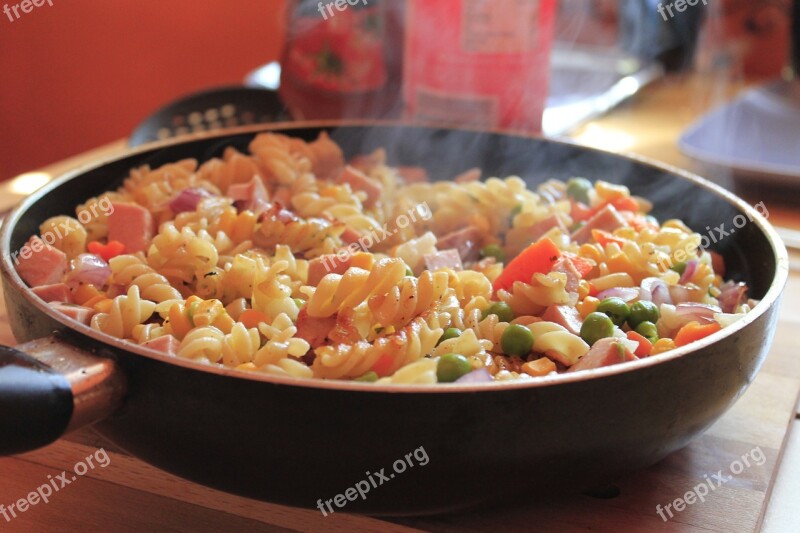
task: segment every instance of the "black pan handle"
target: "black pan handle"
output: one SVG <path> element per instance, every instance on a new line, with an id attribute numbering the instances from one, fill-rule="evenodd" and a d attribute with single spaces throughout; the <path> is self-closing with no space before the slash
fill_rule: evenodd
<path id="1" fill-rule="evenodd" d="M 98 421 L 114 412 L 121 404 L 125 391 L 125 380 L 118 366 L 112 360 L 98 356 L 71 344 L 61 337 L 53 336 L 32 341 L 16 347 L 0 346 L 0 456 L 29 451 L 51 443 L 67 432 Z"/>

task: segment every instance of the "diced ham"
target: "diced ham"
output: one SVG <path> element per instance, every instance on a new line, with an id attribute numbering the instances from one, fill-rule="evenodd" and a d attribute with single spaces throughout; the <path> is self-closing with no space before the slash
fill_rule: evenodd
<path id="1" fill-rule="evenodd" d="M 474 261 L 478 259 L 479 255 L 482 237 L 482 233 L 480 229 L 469 224 L 467 227 L 450 233 L 441 237 L 437 237 L 436 247 L 441 250 L 450 249 L 456 249 L 462 261 Z"/>
<path id="2" fill-rule="evenodd" d="M 339 175 L 337 179 L 338 183 L 348 183 L 354 191 L 364 191 L 367 195 L 367 199 L 364 205 L 373 206 L 380 197 L 383 190 L 382 185 L 377 181 L 368 177 L 367 175 L 355 168 L 347 165 Z"/>
<path id="3" fill-rule="evenodd" d="M 454 177 L 453 181 L 457 183 L 462 184 L 479 181 L 481 177 L 481 170 L 478 168 L 472 168 Z"/>
<path id="4" fill-rule="evenodd" d="M 51 306 L 56 310 L 74 320 L 86 325 L 89 325 L 92 317 L 96 312 L 94 309 L 77 305 L 60 303 L 52 303 Z"/>
<path id="5" fill-rule="evenodd" d="M 57 283 L 55 284 L 44 285 L 33 287 L 32 291 L 43 300 L 49 303 L 53 302 L 68 303 L 72 303 L 73 301 L 71 293 L 68 286 L 64 283 Z"/>
<path id="6" fill-rule="evenodd" d="M 234 200 L 234 205 L 241 210 L 249 210 L 259 215 L 270 207 L 269 199 L 269 195 L 262 179 L 256 175 L 249 181 L 245 183 L 239 183 L 230 185 L 226 194 Z"/>
<path id="7" fill-rule="evenodd" d="M 352 257 L 349 253 L 340 257 L 335 254 L 325 254 L 313 259 L 309 261 L 308 268 L 308 277 L 307 284 L 311 286 L 316 286 L 323 279 L 325 275 L 332 273 L 343 275 L 351 265 Z"/>
<path id="8" fill-rule="evenodd" d="M 628 350 L 617 338 L 609 337 L 597 341 L 591 348 L 588 353 L 581 358 L 576 364 L 569 368 L 569 372 L 598 368 L 617 364 L 638 359 L 635 355 Z"/>
<path id="9" fill-rule="evenodd" d="M 566 305 L 552 305 L 547 308 L 542 316 L 543 321 L 553 322 L 566 328 L 571 334 L 580 335 L 580 331 L 582 324 L 582 319 L 580 314 L 575 307 Z"/>
<path id="10" fill-rule="evenodd" d="M 291 203 L 292 194 L 291 190 L 287 187 L 278 187 L 275 191 L 274 197 L 273 198 L 274 202 L 283 206 L 289 206 Z"/>
<path id="11" fill-rule="evenodd" d="M 566 291 L 571 293 L 577 291 L 581 277 L 580 273 L 578 272 L 573 263 L 568 257 L 562 256 L 554 266 L 552 271 L 563 273 L 565 274 L 567 279 L 565 287 Z"/>
<path id="12" fill-rule="evenodd" d="M 331 140 L 329 136 L 326 132 L 322 132 L 316 140 L 307 144 L 312 153 L 312 168 L 315 175 L 318 179 L 325 180 L 330 180 L 339 173 L 344 164 L 344 156 L 343 152 L 337 143 Z"/>
<path id="13" fill-rule="evenodd" d="M 431 254 L 425 254 L 423 257 L 427 270 L 432 271 L 444 268 L 449 268 L 458 271 L 463 270 L 462 260 L 457 249 L 450 249 L 448 250 L 444 250 Z"/>
<path id="14" fill-rule="evenodd" d="M 386 160 L 386 153 L 384 148 L 378 148 L 371 153 L 358 155 L 352 158 L 349 163 L 352 166 L 365 173 L 368 173 L 378 166 L 385 164 Z"/>
<path id="15" fill-rule="evenodd" d="M 314 348 L 324 344 L 337 323 L 337 316 L 325 317 L 321 318 L 308 316 L 307 310 L 304 306 L 299 312 L 296 324 L 297 331 L 296 337 L 306 340 Z"/>
<path id="16" fill-rule="evenodd" d="M 141 345 L 172 356 L 176 355 L 180 341 L 172 335 L 165 335 L 146 341 Z"/>
<path id="17" fill-rule="evenodd" d="M 613 205 L 608 204 L 588 220 L 584 226 L 573 232 L 571 238 L 581 244 L 588 242 L 592 239 L 592 230 L 596 229 L 611 232 L 617 229 L 628 225 L 625 219 L 619 213 Z"/>
<path id="18" fill-rule="evenodd" d="M 357 230 L 347 227 L 344 231 L 341 236 L 342 241 L 348 244 L 352 244 L 358 242 L 362 236 Z"/>
<path id="19" fill-rule="evenodd" d="M 153 236 L 154 230 L 153 218 L 147 209 L 139 205 L 130 203 L 112 202 L 113 211 L 108 214 L 108 241 L 116 240 L 125 245 L 125 253 L 130 254 L 146 250 Z"/>
<path id="20" fill-rule="evenodd" d="M 429 182 L 428 174 L 426 169 L 422 167 L 402 166 L 396 168 L 397 172 L 403 179 L 406 184 L 417 183 L 424 183 Z"/>
<path id="21" fill-rule="evenodd" d="M 14 260 L 18 261 L 17 270 L 20 276 L 29 286 L 34 287 L 59 283 L 62 279 L 68 268 L 67 256 L 61 251 L 49 245 L 37 236 L 32 236 L 27 243 L 19 252 L 14 254 Z"/>
<path id="22" fill-rule="evenodd" d="M 337 315 L 335 324 L 328 334 L 328 338 L 332 343 L 341 344 L 353 344 L 363 339 L 355 323 L 356 321 L 353 309 L 342 309 Z"/>
<path id="23" fill-rule="evenodd" d="M 566 226 L 559 216 L 553 215 L 528 228 L 528 233 L 533 242 L 537 241 L 553 228 L 559 228 L 562 232 L 566 233 L 568 232 Z"/>

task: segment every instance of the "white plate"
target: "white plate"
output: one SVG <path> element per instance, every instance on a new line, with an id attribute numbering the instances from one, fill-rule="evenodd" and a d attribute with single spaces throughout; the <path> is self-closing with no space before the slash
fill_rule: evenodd
<path id="1" fill-rule="evenodd" d="M 747 91 L 736 100 L 709 113 L 688 129 L 679 140 L 679 147 L 686 155 L 703 162 L 737 171 L 737 177 L 768 178 L 785 182 L 800 183 L 800 89 L 797 84 L 779 81 Z"/>

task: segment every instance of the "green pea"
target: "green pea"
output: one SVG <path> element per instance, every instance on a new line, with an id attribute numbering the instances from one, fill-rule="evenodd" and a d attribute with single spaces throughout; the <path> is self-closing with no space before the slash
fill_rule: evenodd
<path id="1" fill-rule="evenodd" d="M 588 315 L 584 321 L 581 328 L 580 333 L 581 338 L 591 346 L 600 339 L 613 336 L 614 329 L 614 325 L 611 319 L 603 313 L 599 312 L 593 312 Z"/>
<path id="2" fill-rule="evenodd" d="M 534 338 L 529 328 L 517 324 L 513 324 L 506 328 L 501 337 L 501 344 L 503 352 L 508 355 L 525 356 L 531 352 L 534 342 Z"/>
<path id="3" fill-rule="evenodd" d="M 437 364 L 437 380 L 441 383 L 450 383 L 455 381 L 464 375 L 472 371 L 471 365 L 465 356 L 451 353 L 441 356 Z"/>
<path id="4" fill-rule="evenodd" d="M 370 371 L 359 377 L 354 379 L 354 381 L 359 382 L 376 382 L 379 378 L 379 376 L 374 371 Z"/>
<path id="5" fill-rule="evenodd" d="M 628 319 L 630 315 L 630 308 L 620 297 L 611 297 L 603 300 L 597 307 L 597 311 L 606 314 L 616 326 L 622 326 Z"/>
<path id="6" fill-rule="evenodd" d="M 444 332 L 437 343 L 437 346 L 443 342 L 450 339 L 459 337 L 462 333 L 460 329 L 456 328 L 447 328 Z"/>
<path id="7" fill-rule="evenodd" d="M 510 214 L 513 217 L 520 213 L 521 213 L 523 207 L 522 204 L 517 204 L 512 210 Z"/>
<path id="8" fill-rule="evenodd" d="M 651 343 L 655 343 L 659 338 L 657 327 L 653 322 L 648 321 L 644 321 L 639 324 L 635 329 L 636 332 L 648 339 Z"/>
<path id="9" fill-rule="evenodd" d="M 500 322 L 511 322 L 514 318 L 513 312 L 507 303 L 503 302 L 496 302 L 483 312 L 482 318 L 484 319 L 492 314 L 497 315 Z"/>
<path id="10" fill-rule="evenodd" d="M 594 188 L 591 182 L 584 178 L 576 177 L 574 178 L 570 178 L 567 182 L 567 187 L 566 191 L 568 196 L 579 202 L 589 205 L 590 201 L 589 192 Z"/>
<path id="11" fill-rule="evenodd" d="M 303 300 L 299 298 L 293 298 L 294 303 L 297 305 L 298 309 L 302 309 L 306 302 Z"/>
<path id="12" fill-rule="evenodd" d="M 654 323 L 658 321 L 660 314 L 657 306 L 653 303 L 649 301 L 638 301 L 631 306 L 630 312 L 630 316 L 627 323 L 634 329 L 640 324 L 647 321 Z"/>
<path id="13" fill-rule="evenodd" d="M 670 268 L 670 269 L 676 272 L 681 275 L 683 275 L 687 265 L 686 261 L 673 264 Z"/>
<path id="14" fill-rule="evenodd" d="M 503 250 L 499 245 L 491 244 L 484 247 L 480 252 L 481 258 L 494 257 L 497 261 L 502 263 L 505 262 L 506 258 L 505 252 Z"/>

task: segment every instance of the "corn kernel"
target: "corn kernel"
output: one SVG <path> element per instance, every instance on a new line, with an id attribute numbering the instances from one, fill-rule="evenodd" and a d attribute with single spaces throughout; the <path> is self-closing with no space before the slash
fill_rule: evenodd
<path id="1" fill-rule="evenodd" d="M 556 371 L 556 364 L 547 357 L 543 357 L 534 361 L 528 362 L 522 365 L 521 370 L 525 373 L 533 377 L 538 377 L 545 376 Z"/>
<path id="2" fill-rule="evenodd" d="M 666 352 L 672 350 L 676 348 L 675 342 L 669 338 L 661 338 L 654 344 L 650 355 L 655 355 Z"/>
<path id="3" fill-rule="evenodd" d="M 576 306 L 577 309 L 583 318 L 596 311 L 599 304 L 601 300 L 591 296 L 587 296 L 584 300 L 577 303 Z"/>
<path id="4" fill-rule="evenodd" d="M 588 296 L 590 291 L 590 287 L 588 281 L 581 279 L 578 285 L 578 300 L 582 300 Z"/>
<path id="5" fill-rule="evenodd" d="M 616 185 L 599 179 L 595 184 L 595 190 L 600 198 L 606 201 L 611 201 L 620 198 L 630 197 L 630 192 L 629 188 L 623 185 Z"/>

